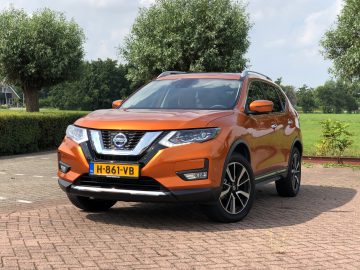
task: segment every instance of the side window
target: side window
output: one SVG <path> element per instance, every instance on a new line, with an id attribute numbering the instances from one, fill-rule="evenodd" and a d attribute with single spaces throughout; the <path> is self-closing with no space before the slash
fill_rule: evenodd
<path id="1" fill-rule="evenodd" d="M 248 93 L 246 105 L 246 108 L 248 111 L 250 103 L 256 100 L 265 100 L 266 98 L 265 92 L 266 92 L 266 84 L 260 81 L 253 81 L 249 83 L 251 84 L 250 85 L 248 89 Z"/>
<path id="2" fill-rule="evenodd" d="M 269 84 L 265 84 L 267 85 L 266 94 L 266 98 L 264 99 L 272 101 L 274 105 L 273 110 L 273 112 L 282 112 L 283 110 L 282 102 L 281 101 L 279 96 L 278 91 L 275 87 Z"/>
<path id="3" fill-rule="evenodd" d="M 286 108 L 286 99 L 284 95 L 284 94 L 280 89 L 276 88 L 277 91 L 280 98 L 281 103 L 283 110 L 284 112 Z"/>

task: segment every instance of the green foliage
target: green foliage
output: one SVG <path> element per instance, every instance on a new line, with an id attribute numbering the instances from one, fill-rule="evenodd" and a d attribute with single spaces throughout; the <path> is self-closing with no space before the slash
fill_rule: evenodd
<path id="1" fill-rule="evenodd" d="M 360 44 L 359 40 L 360 24 L 360 0 L 346 0 L 343 8 L 340 14 L 337 18 L 337 21 L 335 27 L 326 32 L 321 42 L 325 58 L 333 60 L 334 66 L 334 73 L 343 78 L 355 80 L 360 80 Z"/>
<path id="2" fill-rule="evenodd" d="M 22 88 L 25 95 L 26 105 L 28 111 L 38 111 L 38 92 L 43 87 L 48 87 L 74 77 L 83 57 L 83 49 L 84 35 L 82 30 L 73 20 L 67 21 L 64 15 L 47 9 L 35 12 L 31 16 L 26 14 L 24 10 L 18 10 L 11 8 L 0 13 L 0 75 L 6 78 L 9 83 L 16 85 Z"/>
<path id="3" fill-rule="evenodd" d="M 300 121 L 303 140 L 304 148 L 304 155 L 316 155 L 316 145 L 321 139 L 322 132 L 321 131 L 321 125 L 319 125 L 319 122 L 326 120 L 330 118 L 337 121 L 350 123 L 348 130 L 353 134 L 354 134 L 353 139 L 354 141 L 350 148 L 346 149 L 343 155 L 350 156 L 360 157 L 360 114 L 328 114 L 316 113 L 308 114 L 300 113 Z"/>
<path id="4" fill-rule="evenodd" d="M 313 89 L 305 85 L 301 86 L 303 87 L 300 87 L 297 93 L 297 105 L 301 106 L 304 113 L 308 113 L 313 112 L 316 107 L 316 102 L 315 98 L 314 91 Z"/>
<path id="5" fill-rule="evenodd" d="M 295 86 L 289 85 L 283 85 L 282 82 L 282 76 L 275 81 L 275 83 L 279 85 L 285 93 L 288 98 L 293 106 L 296 106 L 297 104 L 297 98 L 295 88 Z"/>
<path id="6" fill-rule="evenodd" d="M 356 88 L 358 89 L 355 84 L 350 84 L 340 80 L 336 81 L 327 81 L 323 86 L 319 86 L 316 90 L 316 95 L 319 105 L 321 106 L 324 113 L 342 113 L 344 109 L 349 113 L 353 112 L 358 110 L 358 104 L 354 96 L 357 91 Z"/>
<path id="7" fill-rule="evenodd" d="M 104 60 L 100 60 L 89 62 L 84 62 L 77 80 L 63 83 L 46 90 L 42 91 L 42 98 L 39 103 L 44 107 L 54 107 L 62 109 L 70 109 L 91 110 L 111 108 L 112 101 L 126 97 L 131 93 L 130 82 L 126 79 L 127 67 L 122 65 L 118 65 L 116 61 L 110 59 Z"/>
<path id="8" fill-rule="evenodd" d="M 0 155 L 7 155 L 31 152 L 53 149 L 59 146 L 65 134 L 66 127 L 77 119 L 85 114 L 84 112 L 49 112 L 28 114 L 24 112 L 17 112 L 8 111 L 4 112 L 0 112 Z"/>
<path id="9" fill-rule="evenodd" d="M 243 57 L 249 47 L 248 32 L 251 26 L 243 4 L 229 0 L 158 0 L 151 7 L 141 9 L 131 30 L 125 41 L 125 45 L 120 50 L 121 55 L 128 61 L 130 67 L 128 77 L 135 85 L 139 85 L 153 78 L 165 70 L 176 70 L 197 72 L 202 71 L 225 71 L 234 72 L 243 70 L 248 60 Z"/>
<path id="10" fill-rule="evenodd" d="M 322 127 L 322 138 L 320 142 L 317 146 L 317 153 L 321 155 L 327 155 L 329 154 L 338 157 L 339 162 L 345 150 L 351 146 L 353 142 L 351 139 L 352 134 L 348 130 L 349 124 L 338 121 L 332 121 L 331 119 L 320 122 Z"/>

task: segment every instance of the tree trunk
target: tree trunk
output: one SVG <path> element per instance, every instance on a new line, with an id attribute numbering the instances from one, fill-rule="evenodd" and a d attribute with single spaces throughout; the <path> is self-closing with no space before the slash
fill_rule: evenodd
<path id="1" fill-rule="evenodd" d="M 39 91 L 37 88 L 31 87 L 24 87 L 23 90 L 25 98 L 26 111 L 29 112 L 39 112 Z"/>

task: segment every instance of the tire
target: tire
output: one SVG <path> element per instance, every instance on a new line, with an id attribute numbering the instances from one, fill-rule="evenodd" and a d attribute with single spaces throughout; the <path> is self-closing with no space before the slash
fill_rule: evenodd
<path id="1" fill-rule="evenodd" d="M 249 212 L 253 204 L 255 192 L 255 187 L 254 176 L 249 162 L 242 156 L 237 154 L 232 156 L 228 162 L 224 167 L 223 172 L 223 177 L 221 185 L 221 190 L 218 200 L 210 204 L 204 206 L 205 214 L 211 219 L 217 221 L 229 223 L 230 222 L 236 222 L 242 220 Z"/>
<path id="2" fill-rule="evenodd" d="M 275 182 L 276 186 L 276 189 L 279 195 L 285 197 L 293 197 L 297 196 L 298 193 L 300 188 L 301 180 L 301 156 L 300 151 L 296 148 L 294 148 L 291 154 L 289 161 L 287 176 L 284 178 Z"/>
<path id="3" fill-rule="evenodd" d="M 92 212 L 105 211 L 111 208 L 117 201 L 109 200 L 94 199 L 87 197 L 78 196 L 67 193 L 67 195 L 71 203 L 78 208 L 83 210 Z"/>

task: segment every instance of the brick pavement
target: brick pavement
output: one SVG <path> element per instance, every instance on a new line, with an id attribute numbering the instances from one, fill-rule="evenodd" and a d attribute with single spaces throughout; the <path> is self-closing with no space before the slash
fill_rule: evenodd
<path id="1" fill-rule="evenodd" d="M 129 203 L 119 203 L 107 213 L 88 213 L 77 210 L 69 204 L 64 195 L 56 185 L 54 177 L 55 153 L 46 153 L 33 158 L 20 157 L 13 159 L 0 158 L 0 197 L 6 198 L 0 201 L 0 269 L 146 269 L 151 268 L 164 269 L 360 269 L 360 171 L 350 169 L 320 168 L 303 168 L 303 184 L 299 196 L 295 198 L 282 198 L 277 196 L 273 184 L 258 187 L 254 206 L 248 217 L 242 222 L 234 224 L 220 224 L 209 221 L 196 205 Z M 30 167 L 38 164 L 38 168 Z M 16 200 L 31 202 L 24 203 Z"/>

